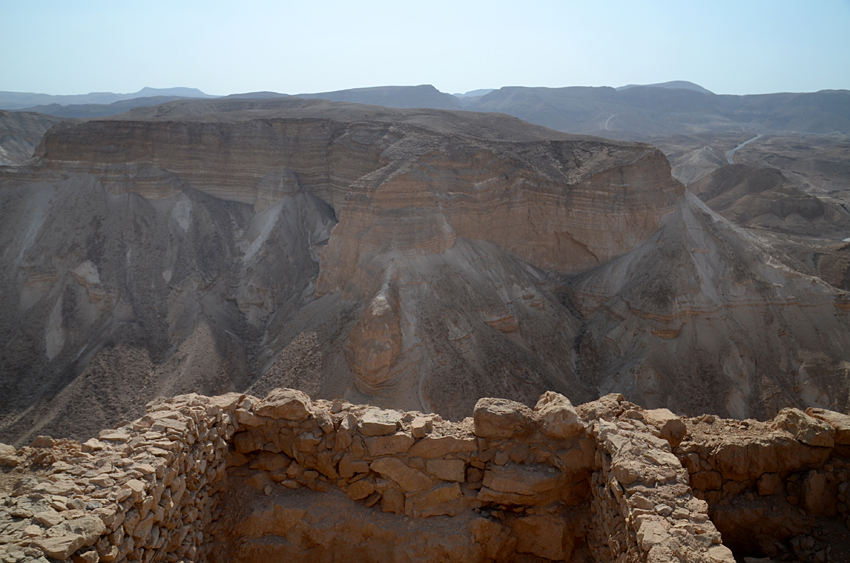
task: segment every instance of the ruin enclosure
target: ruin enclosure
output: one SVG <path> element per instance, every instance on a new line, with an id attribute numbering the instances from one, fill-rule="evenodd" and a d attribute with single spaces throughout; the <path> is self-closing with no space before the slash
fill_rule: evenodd
<path id="1" fill-rule="evenodd" d="M 770 422 L 723 420 L 710 415 L 682 419 L 665 409 L 645 410 L 614 394 L 577 407 L 555 392 L 543 394 L 534 409 L 505 399 L 479 399 L 472 417 L 453 423 L 437 415 L 395 411 L 337 401 L 312 401 L 300 391 L 277 388 L 264 399 L 236 393 L 215 397 L 187 395 L 150 402 L 147 414 L 84 443 L 40 437 L 27 447 L 0 446 L 0 464 L 5 465 L 0 500 L 0 548 L 6 561 L 268 562 L 273 561 L 458 561 L 730 562 L 750 557 L 781 561 L 847 561 L 846 493 L 850 476 L 850 417 L 829 411 L 784 409 Z"/>

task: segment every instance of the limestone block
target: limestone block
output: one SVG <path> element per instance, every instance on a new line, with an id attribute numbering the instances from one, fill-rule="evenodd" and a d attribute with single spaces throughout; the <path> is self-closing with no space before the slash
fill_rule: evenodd
<path id="1" fill-rule="evenodd" d="M 810 446 L 833 447 L 834 441 L 835 429 L 827 423 L 810 416 L 798 409 L 794 408 L 786 408 L 781 410 L 774 419 L 777 426 L 789 432 L 799 441 Z"/>
<path id="2" fill-rule="evenodd" d="M 513 520 L 510 525 L 518 539 L 516 549 L 520 553 L 529 553 L 547 559 L 558 561 L 569 561 L 572 555 L 573 545 L 572 537 L 568 532 L 565 519 L 551 515 L 533 515 Z"/>
<path id="3" fill-rule="evenodd" d="M 411 422 L 411 430 L 414 437 L 419 438 L 423 438 L 426 434 L 432 430 L 433 425 L 430 418 L 416 416 Z"/>
<path id="4" fill-rule="evenodd" d="M 418 493 L 411 493 L 406 495 L 405 508 L 405 515 L 415 517 L 425 517 L 446 515 L 454 516 L 464 509 L 463 496 L 458 483 L 439 485 L 429 490 Z"/>
<path id="5" fill-rule="evenodd" d="M 445 459 L 429 459 L 426 463 L 426 470 L 431 476 L 444 481 L 453 481 L 461 483 L 465 481 L 465 464 L 463 460 Z"/>
<path id="6" fill-rule="evenodd" d="M 812 470 L 807 475 L 802 484 L 802 504 L 804 509 L 813 516 L 818 517 L 824 514 L 827 507 L 828 499 L 828 482 L 825 474 Z"/>
<path id="7" fill-rule="evenodd" d="M 465 452 L 471 453 L 477 450 L 477 440 L 473 437 L 466 437 L 444 436 L 438 437 L 430 436 L 426 436 L 414 444 L 407 453 L 412 457 L 431 458 L 441 458 L 447 455 Z"/>
<path id="8" fill-rule="evenodd" d="M 385 457 L 374 460 L 370 465 L 371 470 L 393 480 L 406 492 L 411 492 L 423 490 L 430 488 L 433 484 L 432 480 L 420 471 L 407 466 L 399 459 L 392 457 Z"/>
<path id="9" fill-rule="evenodd" d="M 850 416 L 836 412 L 818 408 L 808 408 L 805 413 L 812 417 L 827 423 L 835 429 L 834 443 L 844 445 L 850 445 Z"/>
<path id="10" fill-rule="evenodd" d="M 687 436 L 687 427 L 682 419 L 666 408 L 647 410 L 642 413 L 646 422 L 660 431 L 660 437 L 668 441 L 671 447 L 676 447 Z"/>
<path id="11" fill-rule="evenodd" d="M 400 423 L 402 416 L 399 412 L 391 410 L 368 409 L 361 417 L 358 423 L 358 431 L 365 436 L 381 436 L 395 433 Z"/>
<path id="12" fill-rule="evenodd" d="M 408 451 L 416 440 L 410 435 L 404 432 L 396 432 L 395 434 L 369 437 L 365 439 L 366 448 L 370 456 L 375 457 L 400 454 Z"/>
<path id="13" fill-rule="evenodd" d="M 258 416 L 295 421 L 302 421 L 308 419 L 312 412 L 312 402 L 306 394 L 298 390 L 282 388 L 278 388 L 271 391 L 260 403 L 254 410 Z"/>
<path id="14" fill-rule="evenodd" d="M 362 479 L 351 484 L 346 491 L 347 496 L 353 500 L 361 500 L 372 494 L 375 490 L 374 484 L 367 479 Z"/>
<path id="15" fill-rule="evenodd" d="M 551 437 L 561 439 L 568 439 L 584 431 L 584 425 L 580 420 L 576 411 L 569 399 L 558 393 L 548 391 L 541 396 L 534 409 L 534 416 L 544 434 Z"/>
<path id="16" fill-rule="evenodd" d="M 44 511 L 33 514 L 33 519 L 37 522 L 49 528 L 60 524 L 64 519 L 59 513 L 52 509 L 50 510 Z"/>
<path id="17" fill-rule="evenodd" d="M 40 549 L 49 557 L 54 559 L 65 560 L 69 558 L 74 552 L 85 545 L 85 540 L 82 535 L 73 533 L 67 533 L 63 534 L 39 539 L 33 542 L 34 546 Z"/>
<path id="18" fill-rule="evenodd" d="M 475 434 L 480 437 L 491 439 L 509 439 L 522 432 L 531 426 L 533 414 L 532 410 L 523 404 L 506 399 L 492 398 L 481 398 L 476 403 L 473 414 Z"/>

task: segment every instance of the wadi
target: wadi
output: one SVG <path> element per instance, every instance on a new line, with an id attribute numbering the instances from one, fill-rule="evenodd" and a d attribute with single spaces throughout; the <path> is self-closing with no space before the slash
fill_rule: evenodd
<path id="1" fill-rule="evenodd" d="M 0 497 L 0 532 L 19 562 L 47 558 L 79 561 L 251 561 L 285 555 L 299 561 L 731 561 L 745 557 L 782 561 L 842 561 L 850 552 L 846 525 L 850 394 L 850 91 L 721 97 L 688 82 L 615 89 L 506 89 L 455 97 L 430 87 L 377 88 L 294 96 L 265 93 L 212 98 L 184 88 L 121 99 L 80 99 L 80 105 L 15 106 L 0 114 L 0 331 L 0 439 L 5 470 Z M 345 537 L 363 537 L 363 551 L 347 552 Z"/>

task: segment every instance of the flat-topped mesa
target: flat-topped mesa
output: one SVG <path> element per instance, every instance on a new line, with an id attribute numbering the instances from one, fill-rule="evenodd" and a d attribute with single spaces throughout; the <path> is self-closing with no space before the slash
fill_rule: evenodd
<path id="1" fill-rule="evenodd" d="M 815 553 L 822 542 L 808 535 L 826 527 L 835 546 L 850 540 L 840 516 L 847 512 L 849 417 L 831 411 L 786 409 L 772 422 L 683 419 L 664 409 L 644 410 L 615 394 L 574 408 L 564 396 L 547 391 L 533 408 L 504 399 L 480 399 L 471 417 L 452 423 L 437 415 L 387 410 L 339 401 L 312 400 L 299 390 L 275 389 L 265 399 L 234 393 L 217 397 L 187 395 L 150 402 L 147 415 L 82 443 L 41 437 L 25 448 L 0 447 L 0 463 L 8 467 L 0 500 L 3 550 L 25 560 L 122 561 L 267 561 L 284 557 L 291 561 L 506 561 L 673 561 L 733 563 L 733 553 L 722 543 L 728 536 L 743 556 L 798 548 Z M 753 507 L 774 507 L 775 519 L 752 520 Z M 756 546 L 738 541 L 749 529 L 755 533 Z M 786 489 L 800 498 L 770 496 Z M 717 484 L 705 475 L 717 471 Z M 781 543 L 769 543 L 771 532 Z"/>
<path id="2" fill-rule="evenodd" d="M 317 294 L 340 291 L 351 281 L 363 286 L 367 295 L 376 289 L 364 260 L 389 249 L 421 255 L 439 253 L 453 246 L 456 237 L 492 242 L 540 268 L 564 272 L 582 271 L 629 251 L 658 229 L 659 222 L 682 197 L 684 187 L 671 177 L 669 163 L 660 151 L 647 145 L 571 136 L 527 124 L 506 116 L 432 110 L 400 110 L 305 100 L 248 102 L 167 104 L 156 111 L 143 109 L 113 118 L 63 124 L 48 132 L 37 152 L 46 164 L 64 169 L 76 168 L 99 175 L 112 190 L 137 190 L 148 197 L 172 196 L 182 183 L 217 197 L 254 205 L 260 211 L 292 191 L 306 190 L 331 205 L 340 221 L 321 265 Z M 208 106 L 219 114 L 187 114 L 191 108 Z"/>

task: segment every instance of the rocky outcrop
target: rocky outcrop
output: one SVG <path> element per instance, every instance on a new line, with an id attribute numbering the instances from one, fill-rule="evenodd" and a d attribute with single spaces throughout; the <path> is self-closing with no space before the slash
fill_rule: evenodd
<path id="1" fill-rule="evenodd" d="M 276 389 L 264 399 L 237 393 L 216 397 L 185 395 L 149 403 L 146 415 L 82 443 L 41 437 L 22 449 L 0 446 L 0 462 L 7 467 L 0 491 L 0 543 L 15 561 L 71 560 L 75 561 L 258 561 L 284 557 L 293 561 L 511 561 L 730 562 L 741 556 L 827 561 L 850 545 L 845 494 L 850 482 L 849 416 L 821 409 L 784 411 L 770 422 L 722 420 L 712 416 L 680 418 L 665 409 L 645 410 L 614 394 L 574 408 L 566 397 L 548 391 L 533 409 L 505 399 L 481 398 L 469 419 L 452 423 L 435 414 L 386 410 L 339 401 L 314 401 L 298 390 Z M 830 533 L 831 549 L 821 541 Z"/>
<path id="2" fill-rule="evenodd" d="M 0 166 L 20 165 L 32 158 L 34 150 L 38 145 L 46 131 L 55 124 L 60 122 L 62 119 L 40 113 L 24 112 L 11 112 L 0 110 Z"/>

